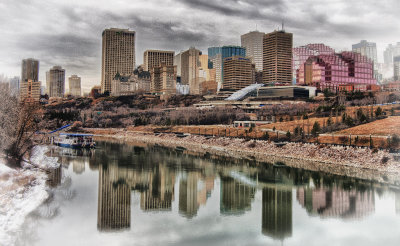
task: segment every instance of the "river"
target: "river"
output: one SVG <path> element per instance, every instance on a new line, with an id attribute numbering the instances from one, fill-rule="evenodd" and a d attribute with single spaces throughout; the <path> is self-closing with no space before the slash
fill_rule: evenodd
<path id="1" fill-rule="evenodd" d="M 286 167 L 283 163 L 269 164 L 191 153 L 183 148 L 171 149 L 158 146 L 112 142 L 99 142 L 95 150 L 87 151 L 58 148 L 52 150 L 50 154 L 59 158 L 63 168 L 54 174 L 49 182 L 50 198 L 28 217 L 18 237 L 17 245 L 208 245 L 394 245 L 400 241 L 400 187 L 390 187 L 375 182 Z"/>

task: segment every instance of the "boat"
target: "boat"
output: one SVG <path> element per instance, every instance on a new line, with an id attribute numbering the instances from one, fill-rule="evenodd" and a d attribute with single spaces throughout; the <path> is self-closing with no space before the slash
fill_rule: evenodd
<path id="1" fill-rule="evenodd" d="M 64 133 L 60 133 L 59 136 L 54 137 L 53 142 L 55 145 L 63 147 L 72 148 L 93 148 L 95 147 L 95 143 L 93 139 L 93 135 L 89 134 L 80 134 Z"/>

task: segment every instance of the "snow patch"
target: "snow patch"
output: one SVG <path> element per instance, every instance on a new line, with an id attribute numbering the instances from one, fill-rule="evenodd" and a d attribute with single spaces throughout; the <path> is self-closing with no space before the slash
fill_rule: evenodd
<path id="1" fill-rule="evenodd" d="M 26 216 L 42 204 L 48 197 L 48 193 L 46 190 L 46 183 L 47 177 L 46 173 L 39 169 L 33 167 L 27 163 L 24 163 L 22 169 L 13 169 L 5 165 L 5 161 L 0 159 L 0 240 L 1 244 L 6 246 L 15 244 L 16 237 L 22 226 L 25 220 Z M 33 149 L 33 155 L 31 159 L 31 162 L 43 169 L 54 168 L 59 167 L 58 158 L 50 157 L 45 155 L 50 148 L 46 146 L 38 146 Z"/>

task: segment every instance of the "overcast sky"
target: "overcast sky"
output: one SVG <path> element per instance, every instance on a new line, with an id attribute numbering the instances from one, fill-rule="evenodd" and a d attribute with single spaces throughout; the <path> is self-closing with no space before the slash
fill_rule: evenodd
<path id="1" fill-rule="evenodd" d="M 101 34 L 103 29 L 112 27 L 127 28 L 136 31 L 136 63 L 141 65 L 143 58 L 143 51 L 147 49 L 163 49 L 179 51 L 194 46 L 207 54 L 207 47 L 222 45 L 240 45 L 240 35 L 256 29 L 268 33 L 279 27 L 284 18 L 286 31 L 294 33 L 294 46 L 322 42 L 338 50 L 351 49 L 351 45 L 363 39 L 377 43 L 379 61 L 383 62 L 382 52 L 388 44 L 400 41 L 400 7 L 399 0 L 267 0 L 54 0 L 0 0 L 0 73 L 10 77 L 15 75 L 20 76 L 21 59 L 32 57 L 40 60 L 40 80 L 45 83 L 45 72 L 55 65 L 60 65 L 66 69 L 66 75 L 77 74 L 82 77 L 82 87 L 87 92 L 92 85 L 100 84 L 101 71 Z"/>

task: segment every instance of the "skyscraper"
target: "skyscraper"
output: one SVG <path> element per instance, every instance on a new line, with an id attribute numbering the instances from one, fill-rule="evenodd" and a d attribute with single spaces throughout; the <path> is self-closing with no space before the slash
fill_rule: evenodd
<path id="1" fill-rule="evenodd" d="M 392 66 L 393 64 L 393 58 L 400 55 L 400 42 L 398 42 L 398 43 L 394 45 L 390 44 L 388 46 L 385 50 L 384 53 L 384 63 L 387 65 Z"/>
<path id="2" fill-rule="evenodd" d="M 377 57 L 377 52 L 376 43 L 370 42 L 365 41 L 367 40 L 361 40 L 360 43 L 354 44 L 352 46 L 352 51 L 360 54 L 367 57 L 368 58 L 375 64 L 379 63 L 378 62 Z"/>
<path id="3" fill-rule="evenodd" d="M 102 68 L 101 89 L 102 93 L 111 92 L 111 82 L 117 73 L 124 74 L 129 74 L 133 73 L 135 66 L 135 31 L 129 31 L 129 29 L 123 29 L 111 28 L 103 31 L 102 36 Z"/>
<path id="4" fill-rule="evenodd" d="M 46 74 L 46 90 L 49 97 L 63 97 L 65 92 L 65 69 L 62 69 L 61 66 L 55 66 L 49 70 Z"/>
<path id="5" fill-rule="evenodd" d="M 238 46 L 224 46 L 222 47 L 212 47 L 208 48 L 209 64 L 209 68 L 211 69 L 215 69 L 216 77 L 216 81 L 218 84 L 218 90 L 222 87 L 223 79 L 223 63 L 224 59 L 229 57 L 236 56 L 240 56 L 245 57 L 246 55 L 246 49 L 242 47 Z"/>
<path id="6" fill-rule="evenodd" d="M 21 79 L 21 83 L 28 82 L 28 80 L 31 80 L 35 82 L 38 81 L 39 75 L 39 61 L 32 58 L 30 58 L 22 60 L 22 66 Z"/>
<path id="7" fill-rule="evenodd" d="M 81 96 L 81 78 L 76 75 L 71 75 L 69 78 L 69 93 L 73 96 L 77 96 L 77 97 Z"/>
<path id="8" fill-rule="evenodd" d="M 263 67 L 263 38 L 265 34 L 265 33 L 257 31 L 253 31 L 248 33 L 241 35 L 241 46 L 245 48 L 246 50 L 246 56 L 250 58 L 253 64 L 254 62 L 256 70 L 257 71 L 262 71 Z"/>
<path id="9" fill-rule="evenodd" d="M 190 48 L 190 49 L 186 51 L 181 54 L 181 84 L 188 85 L 189 85 L 189 93 L 192 94 L 199 94 L 200 92 L 200 83 L 205 80 L 204 78 L 201 82 L 200 80 L 199 73 L 200 65 L 200 55 L 202 54 L 200 50 L 198 50 L 193 47 Z"/>
<path id="10" fill-rule="evenodd" d="M 292 57 L 293 35 L 292 33 L 287 33 L 283 31 L 275 31 L 271 33 L 265 34 L 263 40 L 263 80 L 264 84 L 275 85 L 292 85 Z"/>
<path id="11" fill-rule="evenodd" d="M 229 57 L 224 60 L 223 73 L 224 74 L 223 87 L 224 90 L 239 90 L 253 83 L 253 78 L 252 63 L 250 59 L 239 56 L 232 56 L 234 57 Z"/>
<path id="12" fill-rule="evenodd" d="M 144 70 L 146 71 L 150 71 L 152 67 L 157 67 L 161 65 L 162 64 L 169 66 L 175 65 L 174 64 L 174 56 L 175 52 L 173 51 L 150 50 L 149 50 L 144 51 L 144 60 L 143 58 L 144 66 Z"/>
<path id="13" fill-rule="evenodd" d="M 40 82 L 38 81 L 39 75 L 39 61 L 31 58 L 27 59 L 24 59 L 22 62 L 20 90 L 20 95 L 21 101 L 26 102 L 32 103 L 33 102 L 39 102 L 40 96 Z"/>

